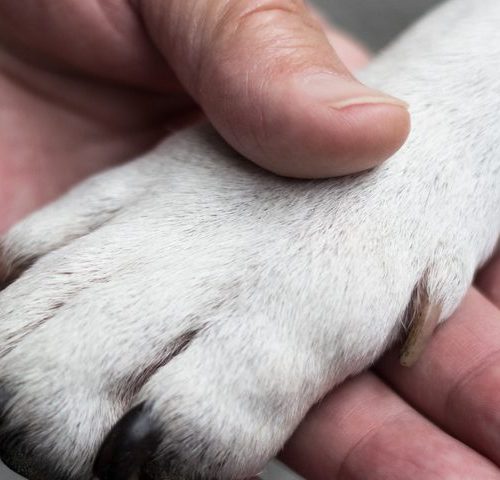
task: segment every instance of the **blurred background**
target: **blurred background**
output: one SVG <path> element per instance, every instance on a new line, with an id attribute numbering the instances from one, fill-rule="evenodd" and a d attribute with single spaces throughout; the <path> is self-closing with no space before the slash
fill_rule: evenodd
<path id="1" fill-rule="evenodd" d="M 432 6 L 441 2 L 443 0 L 311 0 L 311 3 L 315 4 L 335 23 L 362 41 L 370 50 L 375 52 L 382 48 L 407 26 Z M 262 476 L 266 480 L 289 480 L 299 477 L 294 476 L 277 463 L 273 462 Z M 0 462 L 0 480 L 23 480 L 21 477 L 9 471 Z"/>
<path id="2" fill-rule="evenodd" d="M 311 0 L 311 3 L 317 5 L 333 22 L 346 30 L 362 41 L 373 51 L 377 51 L 388 43 L 399 33 L 431 7 L 444 0 Z"/>

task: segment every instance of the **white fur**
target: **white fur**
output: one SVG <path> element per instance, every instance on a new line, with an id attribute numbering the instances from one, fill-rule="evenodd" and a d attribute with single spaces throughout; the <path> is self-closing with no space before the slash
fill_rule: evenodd
<path id="1" fill-rule="evenodd" d="M 426 289 L 431 300 L 442 305 L 444 319 L 457 307 L 476 270 L 492 252 L 500 234 L 500 127 L 500 1 L 452 0 L 409 32 L 365 71 L 362 78 L 371 86 L 382 88 L 410 101 L 414 127 L 407 145 L 382 167 L 360 175 L 325 181 L 290 181 L 264 172 L 232 152 L 207 125 L 191 128 L 168 139 L 140 160 L 90 179 L 65 197 L 19 224 L 3 240 L 5 265 L 25 272 L 0 294 L 0 380 L 9 396 L 6 418 L 0 432 L 24 430 L 23 444 L 32 447 L 32 463 L 48 461 L 53 469 L 73 478 L 89 479 L 91 462 L 105 433 L 130 406 L 146 400 L 164 434 L 157 462 L 161 470 L 163 454 L 173 457 L 177 473 L 242 478 L 256 472 L 279 449 L 313 403 L 340 381 L 370 365 L 401 333 L 406 310 L 417 287 Z"/>

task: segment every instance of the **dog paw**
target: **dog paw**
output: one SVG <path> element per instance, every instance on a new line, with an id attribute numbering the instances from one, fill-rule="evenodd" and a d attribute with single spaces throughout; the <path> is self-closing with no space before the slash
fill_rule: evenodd
<path id="1" fill-rule="evenodd" d="M 18 471 L 21 464 L 29 478 L 90 478 L 93 461 L 98 478 L 127 478 L 140 470 L 160 479 L 162 471 L 185 476 L 243 477 L 256 472 L 272 456 L 319 395 L 327 373 L 326 364 L 312 351 L 316 338 L 303 342 L 306 324 L 300 325 L 304 305 L 316 303 L 328 285 L 320 286 L 320 257 L 308 273 L 304 260 L 314 252 L 304 249 L 306 236 L 290 249 L 284 248 L 295 234 L 283 217 L 287 203 L 280 199 L 273 208 L 273 188 L 288 182 L 267 176 L 238 159 L 206 128 L 175 137 L 149 157 L 121 168 L 122 176 L 112 172 L 99 177 L 17 226 L 3 241 L 4 264 L 9 267 L 8 286 L 0 293 L 0 367 L 4 401 L 0 439 L 2 458 Z M 95 186 L 128 193 L 108 209 Z M 98 204 L 108 213 L 98 218 L 91 214 Z M 322 289 L 304 290 L 306 280 Z M 127 178 L 127 189 L 113 184 Z M 39 224 L 48 232 L 38 240 Z M 288 302 L 288 296 L 301 297 L 299 302 Z M 129 191 L 141 191 L 131 201 Z M 297 381 L 290 381 L 290 371 L 297 375 Z M 94 459 L 105 436 L 99 455 Z"/>
<path id="2" fill-rule="evenodd" d="M 496 155 L 500 148 L 500 132 L 496 129 L 498 69 L 475 36 L 462 33 L 476 23 L 498 37 L 496 22 L 483 22 L 484 16 L 500 18 L 500 5 L 488 1 L 454 18 L 466 2 L 456 0 L 418 28 L 367 72 L 372 84 L 383 83 L 414 103 L 414 134 L 404 149 L 380 169 L 353 177 L 316 182 L 283 179 L 267 174 L 236 156 L 208 127 L 197 127 L 172 137 L 143 158 L 85 182 L 68 195 L 15 227 L 1 242 L 0 345 L 0 456 L 12 467 L 32 480 L 51 478 L 87 480 L 94 475 L 101 479 L 194 477 L 243 478 L 255 474 L 277 452 L 312 405 L 337 383 L 367 367 L 403 332 L 412 311 L 439 311 L 442 320 L 452 313 L 471 281 L 475 270 L 491 253 L 499 236 L 500 171 Z M 448 60 L 440 101 L 430 105 L 431 90 L 439 89 L 429 66 Z M 432 34 L 438 39 L 430 61 L 427 50 L 415 55 L 415 47 Z M 442 19 L 453 18 L 446 41 L 441 40 Z M 464 81 L 470 71 L 479 72 L 473 82 Z"/>

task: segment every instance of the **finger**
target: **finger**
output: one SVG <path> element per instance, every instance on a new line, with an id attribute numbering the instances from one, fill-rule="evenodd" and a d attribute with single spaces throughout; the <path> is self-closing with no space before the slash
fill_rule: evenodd
<path id="1" fill-rule="evenodd" d="M 232 146 L 260 165 L 279 174 L 296 177 L 322 177 L 345 174 L 369 168 L 380 163 L 400 147 L 408 134 L 409 116 L 404 103 L 378 91 L 372 90 L 355 80 L 331 46 L 321 26 L 300 0 L 216 0 L 209 2 L 190 0 L 137 0 L 136 5 L 152 38 L 190 94 L 198 101 L 213 124 Z"/>
<path id="2" fill-rule="evenodd" d="M 340 59 L 350 71 L 355 71 L 361 69 L 369 63 L 371 56 L 370 52 L 366 48 L 344 31 L 328 26 L 325 29 L 325 33 L 330 43 L 335 49 Z"/>
<path id="3" fill-rule="evenodd" d="M 497 411 L 500 401 L 500 311 L 476 290 L 472 289 L 458 310 L 444 325 L 437 330 L 424 354 L 410 370 L 399 366 L 397 354 L 393 353 L 384 358 L 377 368 L 382 377 L 404 398 L 416 408 L 447 431 L 500 465 L 500 416 Z"/>
<path id="4" fill-rule="evenodd" d="M 331 45 L 335 50 L 342 63 L 352 72 L 360 69 L 368 64 L 372 56 L 367 48 L 345 31 L 337 27 L 333 27 L 323 14 L 312 5 L 310 8 L 314 17 L 319 23 L 324 31 L 327 38 Z"/>
<path id="5" fill-rule="evenodd" d="M 463 478 L 500 479 L 500 474 L 494 465 L 463 444 L 449 436 L 416 412 L 372 373 L 367 373 L 347 382 L 313 409 L 288 443 L 281 456 L 285 463 L 309 480 L 320 480 L 334 478 L 338 480 L 388 480 L 439 480 Z"/>
<path id="6" fill-rule="evenodd" d="M 500 251 L 493 258 L 478 274 L 475 282 L 478 289 L 492 302 L 498 307 L 500 308 Z"/>

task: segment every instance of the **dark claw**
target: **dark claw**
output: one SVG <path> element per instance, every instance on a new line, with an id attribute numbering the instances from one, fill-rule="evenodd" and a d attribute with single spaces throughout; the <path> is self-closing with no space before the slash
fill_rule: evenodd
<path id="1" fill-rule="evenodd" d="M 160 436 L 158 430 L 153 423 L 152 419 L 144 404 L 140 404 L 129 411 L 116 423 L 104 440 L 94 463 L 93 470 L 94 475 L 100 480 L 129 480 L 134 476 L 143 476 L 141 470 L 155 452 L 160 442 Z"/>

